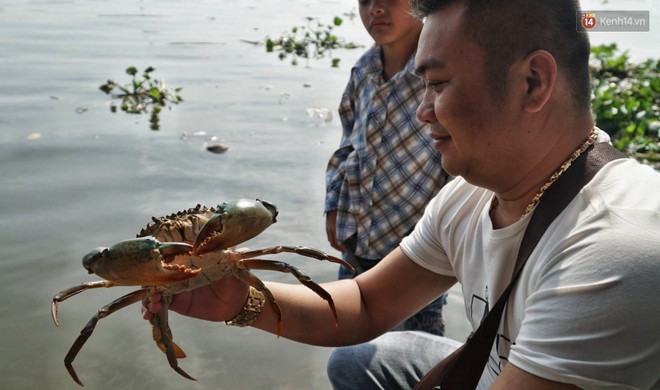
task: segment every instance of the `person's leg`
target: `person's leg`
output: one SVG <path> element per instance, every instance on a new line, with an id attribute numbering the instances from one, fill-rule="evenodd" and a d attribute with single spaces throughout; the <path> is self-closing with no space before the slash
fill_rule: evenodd
<path id="1" fill-rule="evenodd" d="M 342 243 L 347 249 L 347 251 L 342 251 L 342 259 L 346 262 L 353 266 L 353 269 L 340 265 L 338 273 L 338 279 L 351 279 L 364 271 L 364 269 L 362 268 L 358 258 L 353 254 L 355 251 L 357 240 L 356 234 L 354 234 Z"/>
<path id="2" fill-rule="evenodd" d="M 352 252 L 342 252 L 342 259 L 353 266 L 355 268 L 352 270 L 342 265 L 340 266 L 338 274 L 338 279 L 346 279 L 353 278 L 358 275 L 368 270 L 377 264 L 381 260 L 379 259 L 375 260 L 365 259 L 355 256 Z"/>
<path id="3" fill-rule="evenodd" d="M 329 359 L 327 369 L 328 376 L 334 389 L 339 390 L 361 390 L 382 389 L 386 390 L 405 389 L 412 389 L 417 383 L 433 366 L 460 346 L 460 342 L 443 337 L 436 336 L 425 332 L 410 331 L 389 332 L 367 343 L 352 346 L 336 348 L 332 353 Z"/>
<path id="4" fill-rule="evenodd" d="M 343 265 L 339 265 L 338 279 L 351 279 L 358 275 L 362 271 L 354 255 L 348 252 L 342 252 L 342 260 L 343 260 L 352 265 L 355 268 L 352 270 L 347 267 Z"/>
<path id="5" fill-rule="evenodd" d="M 356 275 L 355 271 L 350 269 L 344 265 L 340 265 L 339 267 L 338 274 L 338 278 L 339 280 L 344 279 L 351 279 L 355 277 Z M 347 262 L 347 256 L 343 253 L 342 259 Z"/>

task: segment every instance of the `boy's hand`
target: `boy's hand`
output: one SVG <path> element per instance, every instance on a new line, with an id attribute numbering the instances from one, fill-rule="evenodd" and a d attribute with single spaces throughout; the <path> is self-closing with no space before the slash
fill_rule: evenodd
<path id="1" fill-rule="evenodd" d="M 337 212 L 338 211 L 334 210 L 326 213 L 326 232 L 327 238 L 330 244 L 333 248 L 338 250 L 342 252 L 348 252 L 347 248 L 340 242 L 337 241 L 336 234 L 336 226 Z"/>

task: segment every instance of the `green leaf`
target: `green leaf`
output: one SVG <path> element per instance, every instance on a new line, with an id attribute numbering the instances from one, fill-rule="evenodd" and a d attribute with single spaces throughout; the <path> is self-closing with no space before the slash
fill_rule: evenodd
<path id="1" fill-rule="evenodd" d="M 159 101 L 162 99 L 162 95 L 160 91 L 156 88 L 151 88 L 148 93 L 151 98 L 155 101 Z"/>
<path id="2" fill-rule="evenodd" d="M 112 86 L 111 81 L 108 81 L 108 83 L 102 85 L 98 88 L 102 91 L 107 94 L 110 94 L 113 89 L 113 84 Z"/>

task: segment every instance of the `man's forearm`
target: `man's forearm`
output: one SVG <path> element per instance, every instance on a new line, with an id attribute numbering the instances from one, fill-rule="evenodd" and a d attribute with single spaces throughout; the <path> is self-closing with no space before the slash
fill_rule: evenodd
<path id="1" fill-rule="evenodd" d="M 275 283 L 267 283 L 267 287 L 271 290 L 281 311 L 283 325 L 282 330 L 282 337 L 304 343 L 322 346 L 336 346 L 352 344 L 366 341 L 376 336 L 368 324 L 371 322 L 360 300 L 355 298 L 360 294 L 357 284 L 352 280 L 342 280 L 323 284 L 323 288 L 327 290 L 331 295 L 337 311 L 338 321 L 334 319 L 331 309 L 327 302 L 314 292 L 304 286 Z M 270 305 L 266 304 L 253 326 L 277 335 L 277 319 Z"/>

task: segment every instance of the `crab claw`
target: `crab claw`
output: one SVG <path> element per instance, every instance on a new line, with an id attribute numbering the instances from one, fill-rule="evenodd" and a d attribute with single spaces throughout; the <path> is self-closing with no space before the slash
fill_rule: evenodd
<path id="1" fill-rule="evenodd" d="M 192 246 L 188 244 L 179 242 L 159 242 L 158 249 L 161 255 L 166 263 L 172 262 L 176 256 L 189 254 L 192 250 Z"/>
<path id="2" fill-rule="evenodd" d="M 199 255 L 229 248 L 246 241 L 258 235 L 275 222 L 278 212 L 276 206 L 268 202 L 257 199 L 255 201 L 244 199 L 224 203 L 218 207 L 218 211 L 207 221 L 200 231 L 193 246 L 193 253 Z"/>
<path id="3" fill-rule="evenodd" d="M 192 249 L 191 245 L 185 243 L 171 242 L 162 243 L 152 237 L 139 238 L 122 241 L 109 248 L 96 248 L 83 257 L 83 265 L 88 271 L 119 285 L 157 285 L 171 283 L 192 278 L 202 270 L 194 269 L 173 262 L 177 256 L 189 255 Z"/>

